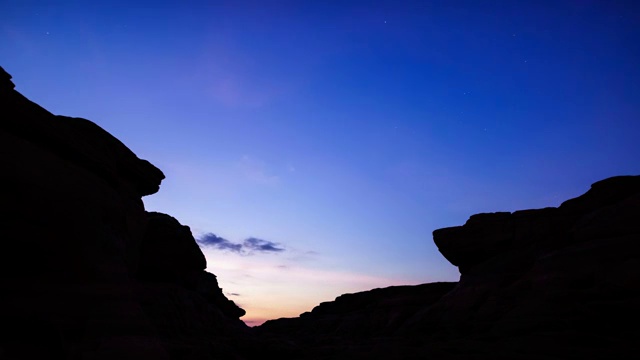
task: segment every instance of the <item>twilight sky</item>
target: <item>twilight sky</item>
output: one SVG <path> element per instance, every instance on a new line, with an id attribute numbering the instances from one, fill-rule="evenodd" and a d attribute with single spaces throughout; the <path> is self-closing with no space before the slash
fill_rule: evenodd
<path id="1" fill-rule="evenodd" d="M 460 273 L 441 256 L 432 241 L 433 229 L 463 224 L 474 213 L 555 206 L 586 191 L 591 183 L 611 176 L 640 173 L 640 2 L 611 0 L 465 1 L 56 1 L 0 0 L 0 65 L 13 75 L 17 90 L 53 113 L 90 119 L 122 141 L 139 156 L 161 168 L 167 177 L 158 193 L 144 198 L 146 209 L 168 213 L 191 228 L 227 296 L 248 311 L 244 319 L 250 326 L 271 318 L 295 316 L 341 294 L 394 285 L 457 280 Z"/>

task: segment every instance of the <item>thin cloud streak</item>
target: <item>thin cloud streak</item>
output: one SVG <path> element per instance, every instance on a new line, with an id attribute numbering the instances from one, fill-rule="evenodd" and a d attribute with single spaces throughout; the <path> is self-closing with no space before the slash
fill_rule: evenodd
<path id="1" fill-rule="evenodd" d="M 273 242 L 252 237 L 246 239 L 243 243 L 243 247 L 248 248 L 252 250 L 264 252 L 279 252 L 284 251 L 284 248 L 280 247 L 280 245 Z"/>
<path id="2" fill-rule="evenodd" d="M 253 237 L 246 238 L 242 243 L 235 243 L 216 235 L 212 233 L 207 233 L 195 239 L 202 246 L 212 248 L 219 250 L 234 252 L 243 255 L 251 255 L 257 252 L 264 253 L 276 253 L 285 251 L 284 247 L 278 243 Z"/>
<path id="3" fill-rule="evenodd" d="M 242 244 L 236 244 L 229 241 L 212 233 L 207 233 L 196 240 L 201 245 L 215 248 L 221 250 L 227 250 L 235 252 L 239 252 L 242 251 Z"/>

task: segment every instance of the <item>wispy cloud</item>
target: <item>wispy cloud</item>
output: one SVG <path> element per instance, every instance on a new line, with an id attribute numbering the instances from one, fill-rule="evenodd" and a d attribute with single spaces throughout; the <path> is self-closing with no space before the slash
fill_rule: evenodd
<path id="1" fill-rule="evenodd" d="M 273 242 L 252 237 L 250 237 L 244 241 L 243 246 L 246 248 L 253 250 L 260 251 L 265 252 L 263 251 L 270 252 L 279 252 L 284 251 L 284 248 L 280 247 L 280 245 Z"/>
<path id="2" fill-rule="evenodd" d="M 198 243 L 204 246 L 210 246 L 222 250 L 228 250 L 236 252 L 240 252 L 242 249 L 242 245 L 233 243 L 227 240 L 212 233 L 208 233 L 197 239 Z"/>
<path id="3" fill-rule="evenodd" d="M 286 250 L 281 244 L 274 242 L 253 237 L 246 238 L 242 243 L 235 243 L 216 235 L 212 233 L 207 233 L 197 238 L 197 241 L 200 245 L 217 249 L 222 250 L 230 251 L 244 255 L 250 255 L 259 252 L 263 253 L 272 252 L 281 252 Z"/>

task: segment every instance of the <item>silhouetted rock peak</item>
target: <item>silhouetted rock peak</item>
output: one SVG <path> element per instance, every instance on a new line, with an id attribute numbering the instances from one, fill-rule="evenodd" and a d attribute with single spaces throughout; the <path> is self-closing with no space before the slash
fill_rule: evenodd
<path id="1" fill-rule="evenodd" d="M 5 115 L 2 122 L 3 129 L 19 137 L 32 142 L 52 153 L 92 172 L 101 177 L 119 191 L 130 191 L 137 196 L 145 196 L 157 192 L 164 175 L 160 170 L 146 160 L 139 159 L 134 153 L 115 137 L 91 121 L 81 118 L 61 116 L 55 116 L 13 89 L 13 84 L 10 80 L 11 76 L 3 70 L 0 74 L 0 78 L 2 89 L 9 90 L 2 93 L 0 104 Z"/>
<path id="2" fill-rule="evenodd" d="M 576 198 L 570 199 L 564 202 L 560 205 L 560 209 L 568 212 L 581 213 L 587 213 L 596 209 L 609 205 L 640 192 L 640 176 L 631 176 L 616 176 L 605 179 L 592 184 L 590 189 L 584 194 Z"/>
<path id="3" fill-rule="evenodd" d="M 5 68 L 0 67 L 0 92 L 2 92 L 12 90 L 16 87 L 15 86 L 11 80 L 12 76 L 3 69 Z"/>
<path id="4" fill-rule="evenodd" d="M 463 274 L 472 267 L 512 249 L 526 246 L 551 247 L 569 243 L 574 240 L 569 231 L 579 219 L 598 209 L 613 204 L 634 194 L 640 192 L 640 176 L 616 176 L 594 183 L 586 193 L 576 198 L 565 201 L 557 208 L 550 207 L 546 208 L 508 212 L 484 213 L 472 215 L 464 225 L 436 230 L 433 233 L 434 242 L 445 258 L 458 267 Z"/>

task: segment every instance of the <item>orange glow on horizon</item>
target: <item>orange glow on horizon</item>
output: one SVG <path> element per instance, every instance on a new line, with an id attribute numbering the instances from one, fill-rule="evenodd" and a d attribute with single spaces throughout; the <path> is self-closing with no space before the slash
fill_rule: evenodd
<path id="1" fill-rule="evenodd" d="M 257 318 L 251 318 L 247 319 L 241 319 L 247 326 L 252 327 L 260 326 L 261 325 L 271 319 Z"/>

